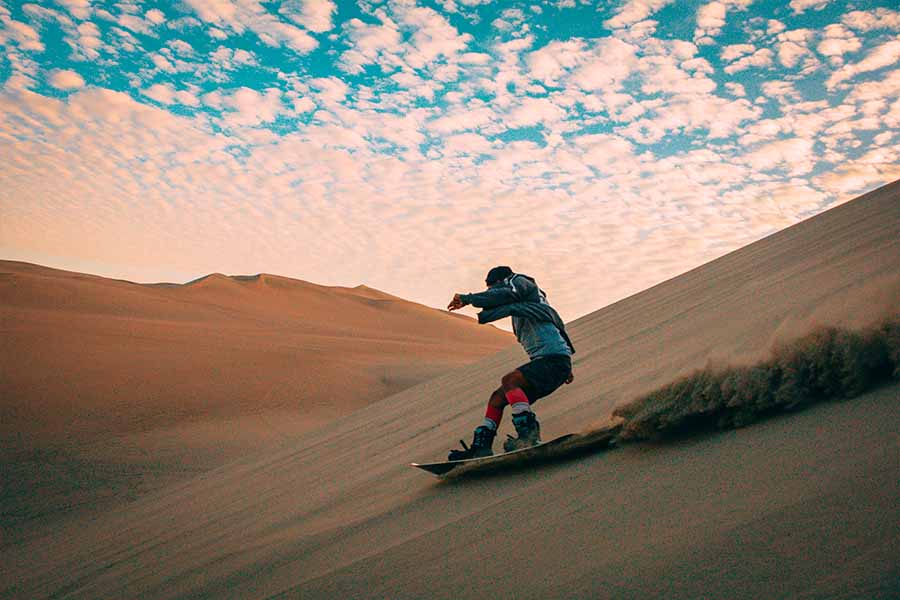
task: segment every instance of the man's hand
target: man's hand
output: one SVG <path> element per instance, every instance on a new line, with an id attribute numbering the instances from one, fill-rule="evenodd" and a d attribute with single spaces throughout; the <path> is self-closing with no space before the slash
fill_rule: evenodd
<path id="1" fill-rule="evenodd" d="M 565 384 L 570 384 L 573 382 L 574 378 L 574 373 L 572 370 L 569 375 L 565 381 Z"/>
<path id="2" fill-rule="evenodd" d="M 448 305 L 448 310 L 451 311 L 458 310 L 467 305 L 463 302 L 459 294 L 457 293 Z"/>

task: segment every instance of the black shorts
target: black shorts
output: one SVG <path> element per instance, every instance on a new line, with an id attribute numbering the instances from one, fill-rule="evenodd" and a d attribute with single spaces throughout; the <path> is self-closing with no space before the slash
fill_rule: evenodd
<path id="1" fill-rule="evenodd" d="M 565 355 L 552 355 L 537 358 L 521 366 L 516 370 L 521 371 L 528 385 L 523 390 L 531 403 L 550 394 L 564 384 L 572 371 L 571 357 Z"/>

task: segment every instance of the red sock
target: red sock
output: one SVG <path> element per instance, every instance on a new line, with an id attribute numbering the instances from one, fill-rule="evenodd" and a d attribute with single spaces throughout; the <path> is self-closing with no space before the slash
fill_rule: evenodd
<path id="1" fill-rule="evenodd" d="M 502 419 L 503 411 L 503 407 L 497 408 L 488 403 L 485 415 L 484 417 L 494 422 L 495 426 L 499 426 Z"/>
<path id="2" fill-rule="evenodd" d="M 528 399 L 524 391 L 520 388 L 515 388 L 505 393 L 505 396 L 509 404 L 512 405 L 520 403 L 530 404 Z"/>

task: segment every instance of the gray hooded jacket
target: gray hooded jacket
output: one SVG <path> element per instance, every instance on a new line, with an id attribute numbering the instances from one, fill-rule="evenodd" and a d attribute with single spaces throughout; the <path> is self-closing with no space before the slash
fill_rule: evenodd
<path id="1" fill-rule="evenodd" d="M 552 355 L 564 355 L 571 356 L 575 350 L 565 330 L 565 326 L 557 312 L 547 302 L 546 295 L 538 286 L 533 278 L 520 274 L 514 274 L 483 292 L 460 295 L 463 302 L 483 309 L 478 315 L 478 321 L 482 324 L 489 323 L 507 317 L 512 317 L 513 331 L 531 359 Z"/>

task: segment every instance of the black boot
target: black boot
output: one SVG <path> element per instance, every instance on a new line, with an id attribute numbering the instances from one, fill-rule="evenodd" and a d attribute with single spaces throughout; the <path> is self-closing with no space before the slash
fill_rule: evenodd
<path id="1" fill-rule="evenodd" d="M 463 440 L 459 440 L 464 450 L 451 450 L 448 456 L 448 461 L 454 461 L 489 456 L 493 456 L 492 445 L 497 431 L 483 425 L 475 428 L 473 440 L 471 447 L 467 446 Z"/>
<path id="2" fill-rule="evenodd" d="M 513 423 L 517 433 L 518 437 L 509 436 L 504 443 L 504 451 L 509 452 L 534 446 L 540 443 L 540 425 L 532 411 L 512 415 Z"/>

